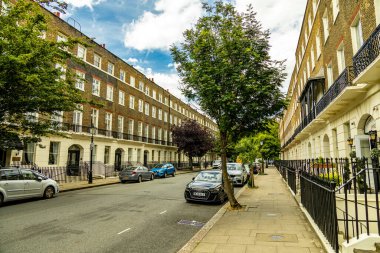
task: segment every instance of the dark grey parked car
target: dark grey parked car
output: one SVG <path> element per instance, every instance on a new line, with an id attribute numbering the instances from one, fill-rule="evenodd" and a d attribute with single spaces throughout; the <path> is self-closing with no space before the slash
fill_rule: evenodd
<path id="1" fill-rule="evenodd" d="M 140 183 L 141 182 L 144 180 L 153 180 L 154 178 L 154 174 L 151 170 L 150 172 L 147 167 L 141 166 L 131 166 L 122 170 L 119 174 L 119 178 L 121 182 L 121 183 L 125 183 L 127 181 L 136 181 Z"/>

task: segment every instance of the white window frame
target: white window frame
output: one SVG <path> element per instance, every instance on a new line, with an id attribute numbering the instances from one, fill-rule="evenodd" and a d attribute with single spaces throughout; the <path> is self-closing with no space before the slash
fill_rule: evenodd
<path id="1" fill-rule="evenodd" d="M 133 119 L 129 119 L 128 122 L 128 134 L 130 135 L 134 135 L 134 121 Z"/>
<path id="2" fill-rule="evenodd" d="M 155 90 L 152 90 L 152 95 L 153 99 L 157 100 L 155 99 L 157 99 L 157 94 Z"/>
<path id="3" fill-rule="evenodd" d="M 129 108 L 134 110 L 135 108 L 135 97 L 132 95 L 130 95 L 129 100 Z"/>
<path id="4" fill-rule="evenodd" d="M 338 75 L 340 75 L 344 70 L 346 66 L 345 62 L 344 47 L 343 41 L 339 46 L 337 50 L 337 55 L 338 71 Z"/>
<path id="5" fill-rule="evenodd" d="M 109 73 L 111 75 L 115 74 L 114 73 L 114 64 L 110 62 L 108 62 L 107 67 L 107 73 Z"/>
<path id="6" fill-rule="evenodd" d="M 165 123 L 168 122 L 168 112 L 164 111 L 164 121 Z"/>
<path id="7" fill-rule="evenodd" d="M 100 55 L 96 54 L 94 54 L 94 66 L 100 69 L 101 69 L 102 57 Z"/>
<path id="8" fill-rule="evenodd" d="M 125 82 L 125 75 L 126 75 L 125 71 L 121 70 L 120 69 L 119 77 L 121 81 Z"/>
<path id="9" fill-rule="evenodd" d="M 158 109 L 158 119 L 161 120 L 162 120 L 162 109 Z"/>
<path id="10" fill-rule="evenodd" d="M 91 122 L 93 126 L 93 127 L 97 129 L 98 128 L 99 116 L 99 110 L 95 108 L 91 108 L 91 113 L 90 118 L 91 116 Z"/>
<path id="11" fill-rule="evenodd" d="M 134 78 L 131 74 L 130 79 L 130 86 L 135 87 L 135 76 Z"/>
<path id="12" fill-rule="evenodd" d="M 143 122 L 139 121 L 138 122 L 138 128 L 137 135 L 140 137 L 144 136 L 143 135 L 143 128 L 142 130 L 143 126 Z"/>
<path id="13" fill-rule="evenodd" d="M 93 78 L 92 87 L 92 95 L 99 96 L 100 96 L 100 91 L 101 81 L 99 79 L 95 78 Z"/>
<path id="14" fill-rule="evenodd" d="M 322 20 L 323 25 L 324 37 L 324 41 L 326 42 L 329 36 L 329 25 L 328 14 L 327 9 L 326 9 L 323 15 Z"/>
<path id="15" fill-rule="evenodd" d="M 145 94 L 148 96 L 150 96 L 150 88 L 147 86 L 145 86 Z"/>
<path id="16" fill-rule="evenodd" d="M 82 61 L 86 61 L 86 57 L 87 51 L 86 47 L 82 46 L 84 45 L 78 44 L 77 52 L 77 56 L 78 58 L 84 60 Z"/>
<path id="17" fill-rule="evenodd" d="M 331 2 L 332 6 L 333 16 L 333 21 L 335 24 L 335 22 L 340 10 L 339 1 L 340 0 L 332 0 L 332 4 Z"/>
<path id="18" fill-rule="evenodd" d="M 333 73 L 332 64 L 331 61 L 327 66 L 326 70 L 327 72 L 327 79 L 328 87 L 331 87 L 334 81 L 333 77 Z"/>
<path id="19" fill-rule="evenodd" d="M 125 92 L 120 90 L 119 91 L 119 105 L 125 106 Z"/>
<path id="20" fill-rule="evenodd" d="M 144 91 L 144 82 L 143 81 L 139 81 L 139 85 L 138 88 L 140 91 Z"/>
<path id="21" fill-rule="evenodd" d="M 113 86 L 108 84 L 107 87 L 106 100 L 111 101 L 113 101 Z"/>
<path id="22" fill-rule="evenodd" d="M 118 118 L 118 138 L 121 139 L 122 139 L 124 131 L 124 117 L 119 115 Z"/>
<path id="23" fill-rule="evenodd" d="M 145 115 L 149 116 L 149 103 L 147 102 L 145 102 Z"/>
<path id="24" fill-rule="evenodd" d="M 139 112 L 143 112 L 143 108 L 144 110 L 143 105 L 143 101 L 144 100 L 140 99 L 138 101 L 138 110 Z"/>
<path id="25" fill-rule="evenodd" d="M 163 95 L 161 94 L 159 94 L 158 99 L 158 100 L 161 104 L 163 101 Z"/>
<path id="26" fill-rule="evenodd" d="M 152 129 L 151 134 L 151 138 L 154 139 L 156 138 L 156 127 L 154 126 L 152 126 L 152 127 L 151 131 Z"/>
<path id="27" fill-rule="evenodd" d="M 81 71 L 77 70 L 76 69 L 76 74 L 75 87 L 80 90 L 83 91 L 85 90 L 85 73 Z"/>
<path id="28" fill-rule="evenodd" d="M 112 132 L 112 113 L 106 112 L 105 117 L 105 123 L 106 131 Z M 109 135 L 108 133 L 107 136 Z"/>
<path id="29" fill-rule="evenodd" d="M 360 49 L 364 42 L 362 29 L 361 18 L 359 13 L 355 18 L 351 26 L 351 36 L 352 40 L 353 54 L 356 54 L 359 49 Z"/>
<path id="30" fill-rule="evenodd" d="M 152 106 L 152 115 L 150 115 L 154 118 L 156 118 L 156 107 L 154 106 Z"/>

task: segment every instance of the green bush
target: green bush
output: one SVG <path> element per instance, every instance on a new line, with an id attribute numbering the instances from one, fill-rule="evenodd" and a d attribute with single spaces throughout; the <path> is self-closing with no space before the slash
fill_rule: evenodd
<path id="1" fill-rule="evenodd" d="M 335 181 L 337 184 L 341 184 L 342 182 L 342 176 L 340 176 L 335 170 L 334 172 L 326 173 L 325 174 L 321 173 L 319 174 L 319 178 L 326 180 Z"/>

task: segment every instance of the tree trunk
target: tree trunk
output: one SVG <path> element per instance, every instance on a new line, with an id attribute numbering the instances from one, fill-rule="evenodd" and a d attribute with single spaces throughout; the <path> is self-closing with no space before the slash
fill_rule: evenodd
<path id="1" fill-rule="evenodd" d="M 193 157 L 189 156 L 189 165 L 192 169 L 193 163 Z"/>
<path id="2" fill-rule="evenodd" d="M 242 207 L 241 206 L 236 199 L 234 195 L 231 182 L 228 175 L 226 166 L 227 160 L 226 154 L 227 140 L 227 133 L 225 132 L 221 132 L 220 134 L 221 148 L 221 160 L 222 164 L 221 165 L 223 180 L 224 184 L 224 188 L 228 197 L 230 204 L 230 206 L 234 209 L 239 209 Z"/>
<path id="3" fill-rule="evenodd" d="M 254 176 L 254 166 L 251 165 L 250 168 L 250 173 L 251 187 L 254 188 L 255 187 Z"/>
<path id="4" fill-rule="evenodd" d="M 263 156 L 261 160 L 262 164 L 261 167 L 260 174 L 264 174 L 264 159 Z"/>

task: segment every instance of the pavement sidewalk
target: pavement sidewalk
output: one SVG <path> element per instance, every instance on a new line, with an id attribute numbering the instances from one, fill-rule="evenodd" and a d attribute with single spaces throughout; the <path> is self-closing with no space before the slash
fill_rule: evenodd
<path id="1" fill-rule="evenodd" d="M 65 183 L 61 183 L 59 184 L 60 190 L 60 192 L 64 192 L 83 189 L 96 187 L 120 183 L 120 181 L 118 177 L 108 177 L 106 178 L 94 178 L 92 184 L 88 184 L 88 182 L 86 181 L 73 180 L 73 181 Z M 176 173 L 178 175 L 187 173 L 198 172 L 199 170 L 200 169 L 196 169 L 192 170 L 177 170 Z"/>
<path id="2" fill-rule="evenodd" d="M 228 209 L 229 203 L 228 203 L 178 252 L 182 253 L 189 252 L 199 253 L 201 252 L 214 253 L 224 252 L 233 253 L 247 253 L 251 252 L 258 253 L 315 253 L 326 252 L 323 247 L 319 239 L 304 215 L 296 201 L 283 181 L 281 176 L 273 166 L 265 170 L 266 175 L 260 175 L 255 177 L 255 182 L 258 188 L 254 189 L 246 188 L 242 189 L 238 198 L 239 203 L 245 207 L 238 211 Z"/>

